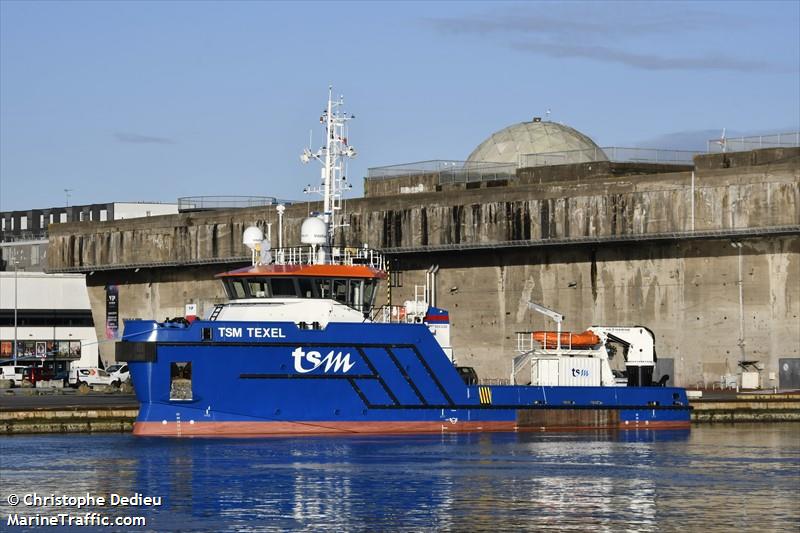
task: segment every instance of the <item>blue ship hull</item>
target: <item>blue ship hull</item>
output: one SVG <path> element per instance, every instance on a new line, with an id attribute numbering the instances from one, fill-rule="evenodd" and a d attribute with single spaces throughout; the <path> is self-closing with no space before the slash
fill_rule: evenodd
<path id="1" fill-rule="evenodd" d="M 141 409 L 134 427 L 134 434 L 171 436 L 488 431 L 508 431 L 571 428 L 688 428 L 690 412 L 684 389 L 659 387 L 593 387 L 467 386 L 424 324 L 331 323 L 324 329 L 301 329 L 292 322 L 237 322 L 195 321 L 189 326 L 134 320 L 126 321 L 124 340 L 117 344 L 117 359 L 127 361 Z"/>

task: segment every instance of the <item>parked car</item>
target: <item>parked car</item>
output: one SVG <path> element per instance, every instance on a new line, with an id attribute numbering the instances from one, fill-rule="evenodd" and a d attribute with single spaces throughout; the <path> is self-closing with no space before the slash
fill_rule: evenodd
<path id="1" fill-rule="evenodd" d="M 110 385 L 119 384 L 119 382 L 114 380 L 106 371 L 95 367 L 91 367 L 87 368 L 77 368 L 71 369 L 68 381 L 70 386 L 78 387 L 83 384 L 85 384 L 91 387 L 98 385 Z"/>
<path id="2" fill-rule="evenodd" d="M 29 382 L 35 386 L 37 382 L 54 379 L 54 373 L 52 369 L 48 368 L 28 366 L 30 367 L 24 367 L 23 378 L 24 380 Z"/>
<path id="3" fill-rule="evenodd" d="M 106 370 L 112 377 L 115 381 L 119 381 L 121 383 L 126 383 L 130 381 L 130 375 L 127 363 L 120 363 L 109 366 Z"/>
<path id="4" fill-rule="evenodd" d="M 13 386 L 20 386 L 24 377 L 24 371 L 26 367 L 17 365 L 2 365 L 0 368 L 0 379 L 8 380 L 12 381 Z"/>
<path id="5" fill-rule="evenodd" d="M 67 367 L 66 369 L 58 370 L 54 371 L 54 376 L 50 379 L 62 381 L 64 386 L 68 386 L 69 374 L 69 370 Z"/>

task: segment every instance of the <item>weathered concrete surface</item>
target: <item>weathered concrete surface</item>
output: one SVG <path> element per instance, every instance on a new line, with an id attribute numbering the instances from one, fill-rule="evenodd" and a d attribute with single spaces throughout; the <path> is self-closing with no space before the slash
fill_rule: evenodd
<path id="1" fill-rule="evenodd" d="M 800 395 L 760 395 L 752 398 L 740 397 L 736 399 L 713 399 L 693 400 L 691 404 L 693 408 L 692 415 L 692 422 L 724 423 L 739 422 L 777 422 L 800 421 Z"/>
<path id="2" fill-rule="evenodd" d="M 454 181 L 452 176 L 445 173 L 409 174 L 393 177 L 365 179 L 364 185 L 365 197 L 372 198 L 380 196 L 393 196 L 401 194 L 503 187 L 536 184 L 544 184 L 565 181 L 579 183 L 612 177 L 633 175 L 660 174 L 678 171 L 692 171 L 692 165 L 674 165 L 643 163 L 622 163 L 606 161 L 523 168 L 517 169 L 514 174 L 506 177 L 495 176 L 493 180 L 481 181 Z"/>
<path id="3" fill-rule="evenodd" d="M 348 244 L 387 248 L 469 243 L 488 243 L 514 240 L 629 235 L 734 228 L 746 228 L 800 224 L 800 148 L 794 156 L 767 164 L 731 169 L 711 169 L 696 173 L 693 196 L 690 172 L 598 178 L 589 182 L 562 181 L 544 185 L 536 184 L 355 199 L 348 201 Z M 58 224 L 51 227 L 48 271 L 83 270 L 169 262 L 177 264 L 245 256 L 240 237 L 245 227 L 252 224 L 277 228 L 277 216 L 274 210 L 248 208 L 114 221 Z M 309 210 L 319 210 L 318 203 L 289 205 L 284 218 L 286 245 L 297 245 L 300 224 Z"/>
<path id="4" fill-rule="evenodd" d="M 0 434 L 45 433 L 125 432 L 131 431 L 133 423 L 138 413 L 138 409 L 94 408 L 90 409 L 73 408 L 75 409 L 45 409 L 12 411 L 0 410 Z"/>
<path id="5" fill-rule="evenodd" d="M 439 264 L 437 305 L 450 310 L 456 354 L 460 363 L 476 367 L 480 376 L 507 377 L 510 372 L 510 355 L 516 347 L 515 332 L 555 328 L 544 317 L 527 309 L 528 300 L 561 310 L 566 315 L 564 330 L 581 331 L 591 325 L 643 325 L 655 330 L 658 357 L 674 359 L 676 383 L 689 386 L 717 383 L 725 374 L 736 373 L 738 360 L 759 360 L 767 366 L 765 373 L 777 371 L 777 358 L 800 356 L 800 238 L 791 236 L 742 240 L 744 358 L 738 345 L 740 318 L 738 279 L 738 249 L 731 247 L 729 241 L 684 241 L 644 245 L 590 246 L 551 249 L 487 251 L 464 254 L 430 254 L 414 263 L 404 260 L 403 288 L 393 290 L 398 300 L 412 297 L 414 284 L 424 284 L 425 270 L 432 264 Z"/>
<path id="6" fill-rule="evenodd" d="M 744 246 L 733 249 L 730 238 L 713 241 L 682 238 L 663 242 L 572 244 L 543 248 L 502 248 L 508 241 L 630 236 L 697 230 L 749 229 L 800 225 L 800 150 L 788 151 L 758 151 L 757 156 L 736 155 L 736 161 L 756 163 L 743 167 L 712 155 L 696 173 L 693 192 L 691 172 L 626 176 L 593 176 L 591 180 L 527 184 L 517 183 L 499 187 L 372 197 L 348 201 L 349 244 L 365 242 L 380 248 L 416 248 L 423 253 L 402 253 L 398 265 L 403 286 L 393 288 L 394 303 L 413 298 L 414 285 L 424 283 L 425 269 L 439 263 L 437 304 L 451 311 L 454 345 L 460 363 L 475 366 L 482 377 L 507 378 L 515 343 L 514 331 L 552 327 L 524 309 L 529 299 L 560 310 L 567 316 L 565 329 L 580 330 L 592 324 L 639 324 L 656 330 L 659 357 L 674 359 L 677 385 L 710 384 L 735 371 L 741 358 L 765 362 L 764 378 L 777 370 L 777 358 L 800 357 L 800 231 L 780 236 L 736 237 Z M 104 336 L 105 284 L 120 284 L 120 316 L 161 319 L 182 314 L 185 303 L 197 303 L 201 313 L 224 297 L 212 274 L 233 267 L 245 253 L 240 237 L 245 226 L 270 222 L 277 228 L 276 212 L 255 208 L 107 222 L 62 224 L 51 227 L 49 269 L 95 272 L 87 278 L 98 335 Z M 286 209 L 286 242 L 294 245 L 309 206 L 301 204 Z M 495 250 L 425 252 L 435 245 L 494 244 Z M 739 306 L 739 253 L 741 249 L 743 307 Z M 113 351 L 111 344 L 101 346 L 101 356 L 109 360 Z M 215 261 L 220 265 L 191 266 L 193 262 Z M 739 340 L 740 319 L 745 332 L 742 346 Z"/>

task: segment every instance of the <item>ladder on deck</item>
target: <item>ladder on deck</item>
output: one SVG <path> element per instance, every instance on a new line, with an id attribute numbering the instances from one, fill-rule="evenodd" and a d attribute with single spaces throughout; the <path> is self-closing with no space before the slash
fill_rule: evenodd
<path id="1" fill-rule="evenodd" d="M 215 305 L 214 309 L 211 314 L 209 318 L 209 321 L 216 321 L 224 306 L 220 304 L 216 305 Z"/>

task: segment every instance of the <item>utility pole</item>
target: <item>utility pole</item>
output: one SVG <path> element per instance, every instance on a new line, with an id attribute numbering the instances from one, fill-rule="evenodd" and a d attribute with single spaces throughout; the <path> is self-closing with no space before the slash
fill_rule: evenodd
<path id="1" fill-rule="evenodd" d="M 17 362 L 18 344 L 18 272 L 18 265 L 17 250 L 14 250 L 14 336 L 13 359 L 13 363 L 16 367 Z"/>

